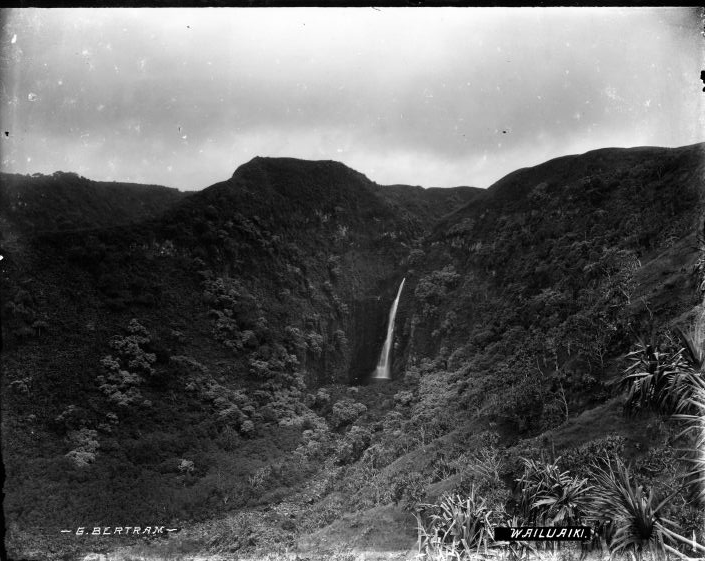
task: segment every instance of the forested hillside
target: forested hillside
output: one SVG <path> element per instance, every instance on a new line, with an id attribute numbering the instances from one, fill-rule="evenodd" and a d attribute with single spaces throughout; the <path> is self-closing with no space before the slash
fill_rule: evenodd
<path id="1" fill-rule="evenodd" d="M 694 411 L 648 398 L 672 385 L 675 370 L 697 373 L 704 256 L 702 221 L 704 145 L 675 148 L 606 149 L 554 160 L 509 174 L 488 189 L 381 186 L 339 163 L 258 157 L 238 168 L 230 179 L 188 195 L 162 188 L 118 185 L 109 189 L 62 174 L 27 188 L 17 177 L 2 175 L 2 219 L 3 453 L 7 473 L 5 506 L 8 551 L 17 558 L 73 557 L 137 544 L 135 536 L 96 536 L 84 541 L 59 530 L 98 526 L 169 524 L 183 529 L 167 540 L 172 551 L 226 553 L 298 547 L 320 553 L 335 544 L 400 550 L 414 547 L 418 517 L 430 534 L 434 529 L 427 515 L 454 494 L 490 508 L 489 521 L 589 523 L 590 510 L 576 507 L 562 520 L 526 499 L 527 481 L 543 470 L 569 477 L 601 477 L 588 463 L 606 456 L 603 484 L 618 472 L 662 497 L 677 488 L 688 469 L 678 449 L 692 444 L 672 415 Z M 702 543 L 703 518 L 691 485 L 679 488 L 662 510 L 681 533 Z M 389 310 L 402 278 L 406 278 L 396 318 L 391 381 L 370 381 L 386 332 Z M 667 373 L 657 393 L 622 378 L 628 372 Z M 168 544 L 155 538 L 148 544 L 156 553 Z M 472 508 L 455 505 L 468 517 Z"/>
<path id="2" fill-rule="evenodd" d="M 2 218 L 10 222 L 15 229 L 29 235 L 44 231 L 96 228 L 137 222 L 155 217 L 186 194 L 175 189 L 161 186 L 111 182 L 95 182 L 70 172 L 56 172 L 51 175 L 35 174 L 31 176 L 4 173 L 0 174 L 0 208 L 3 208 Z"/>

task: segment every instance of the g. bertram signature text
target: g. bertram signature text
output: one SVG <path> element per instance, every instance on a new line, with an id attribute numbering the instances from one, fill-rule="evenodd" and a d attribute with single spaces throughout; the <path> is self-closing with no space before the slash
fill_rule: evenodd
<path id="1" fill-rule="evenodd" d="M 75 531 L 75 536 L 82 536 L 91 535 L 95 536 L 118 535 L 124 536 L 129 535 L 155 535 L 178 531 L 178 528 L 165 528 L 165 526 L 107 526 L 105 527 L 78 527 Z M 74 533 L 73 530 L 61 530 L 62 533 Z"/>

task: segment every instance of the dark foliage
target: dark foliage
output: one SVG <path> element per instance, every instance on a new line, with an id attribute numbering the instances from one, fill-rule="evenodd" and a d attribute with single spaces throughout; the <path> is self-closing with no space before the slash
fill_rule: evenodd
<path id="1" fill-rule="evenodd" d="M 8 478 L 6 516 L 13 521 L 13 546 L 21 550 L 32 529 L 102 520 L 138 518 L 194 522 L 242 510 L 292 504 L 323 525 L 349 509 L 392 503 L 413 511 L 435 486 L 481 489 L 487 496 L 446 500 L 446 516 L 460 520 L 473 547 L 484 544 L 489 511 L 502 512 L 511 484 L 525 468 L 520 459 L 554 452 L 545 444 L 561 433 L 567 453 L 549 464 L 548 485 L 536 485 L 524 516 L 535 521 L 578 521 L 584 517 L 585 461 L 597 452 L 626 453 L 628 431 L 588 414 L 608 403 L 635 334 L 660 327 L 694 307 L 702 279 L 694 277 L 700 255 L 693 233 L 702 189 L 702 145 L 675 149 L 601 150 L 514 172 L 489 189 L 422 190 L 404 186 L 381 187 L 339 163 L 260 157 L 238 168 L 231 179 L 189 196 L 156 187 L 102 186 L 71 174 L 31 178 L 3 177 L 0 203 L 3 261 L 3 441 Z M 384 339 L 389 308 L 402 276 L 407 279 L 398 310 L 392 356 L 394 381 L 347 389 L 348 380 L 366 381 L 360 363 L 371 372 Z M 656 373 L 679 357 L 691 365 L 699 349 L 683 344 L 662 356 L 649 349 L 638 373 Z M 691 423 L 700 421 L 693 394 L 680 400 Z M 652 394 L 634 391 L 632 402 L 644 410 Z M 693 463 L 691 479 L 700 483 L 702 461 Z M 697 518 L 683 510 L 683 525 Z M 288 518 L 287 532 L 300 526 Z"/>

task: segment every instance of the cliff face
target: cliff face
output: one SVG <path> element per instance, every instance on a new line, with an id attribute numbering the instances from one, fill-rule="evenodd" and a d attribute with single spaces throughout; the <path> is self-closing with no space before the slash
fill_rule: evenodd
<path id="1" fill-rule="evenodd" d="M 311 316 L 323 338 L 321 356 L 305 358 L 309 379 L 315 383 L 352 381 L 363 382 L 379 351 L 385 330 L 385 320 L 393 295 L 393 287 L 409 252 L 433 226 L 435 219 L 476 198 L 478 189 L 465 188 L 425 191 L 417 187 L 375 185 L 363 175 L 335 162 L 310 162 L 284 158 L 258 158 L 237 169 L 230 179 L 194 195 L 172 210 L 161 223 L 159 233 L 180 246 L 188 247 L 206 261 L 216 274 L 246 279 L 262 297 L 262 305 L 277 307 L 285 324 L 305 330 L 300 318 Z M 335 342 L 337 331 L 343 331 L 348 345 L 343 348 Z"/>

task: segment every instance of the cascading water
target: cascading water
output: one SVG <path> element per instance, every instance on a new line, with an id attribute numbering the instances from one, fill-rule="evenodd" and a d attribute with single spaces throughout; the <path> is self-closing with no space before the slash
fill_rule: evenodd
<path id="1" fill-rule="evenodd" d="M 397 294 L 390 311 L 386 338 L 384 343 L 376 369 L 373 378 L 378 379 L 390 379 L 390 362 L 391 348 L 393 339 L 394 327 L 394 323 L 398 304 L 405 280 L 405 277 L 401 283 Z"/>

